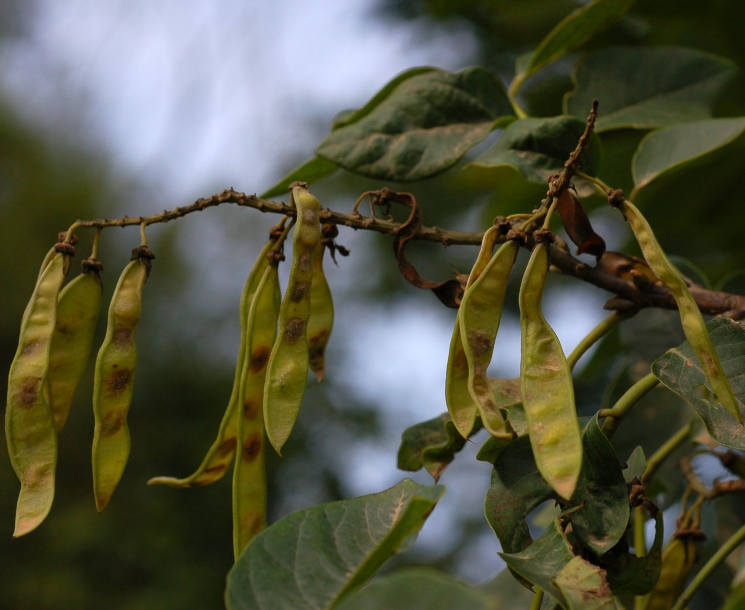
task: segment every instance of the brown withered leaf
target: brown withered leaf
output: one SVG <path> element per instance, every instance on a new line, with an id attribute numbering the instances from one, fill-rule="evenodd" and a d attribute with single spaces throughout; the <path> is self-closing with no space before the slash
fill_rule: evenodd
<path id="1" fill-rule="evenodd" d="M 586 212 L 578 199 L 569 189 L 565 189 L 559 197 L 557 209 L 568 235 L 577 246 L 577 254 L 588 253 L 599 259 L 605 251 L 606 246 L 604 240 L 593 229 Z"/>

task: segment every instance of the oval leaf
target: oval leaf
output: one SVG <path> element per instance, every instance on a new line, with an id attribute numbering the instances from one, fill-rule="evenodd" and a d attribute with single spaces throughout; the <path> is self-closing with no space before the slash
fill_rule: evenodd
<path id="1" fill-rule="evenodd" d="M 678 347 L 670 350 L 653 363 L 652 371 L 659 380 L 682 398 L 699 414 L 712 437 L 719 443 L 736 449 L 745 450 L 745 427 L 734 419 L 732 415 L 722 404 L 713 402 L 709 396 L 703 397 L 700 392 L 700 386 L 709 386 L 700 364 L 687 341 Z M 737 399 L 741 402 L 745 401 L 745 326 L 732 320 L 721 318 L 714 318 L 707 323 L 707 327 L 726 376 Z"/>
<path id="2" fill-rule="evenodd" d="M 580 557 L 574 557 L 564 567 L 555 579 L 555 585 L 563 595 L 569 610 L 616 610 L 617 608 L 613 598 L 613 594 L 608 584 L 605 571 Z"/>
<path id="3" fill-rule="evenodd" d="M 421 486 L 408 479 L 386 491 L 353 499 L 315 506 L 287 516 L 256 536 L 229 573 L 226 594 L 228 610 L 258 609 L 273 610 L 304 608 L 326 609 L 333 607 L 344 594 L 368 580 L 381 565 L 416 534 L 444 492 L 444 486 Z"/>
<path id="4" fill-rule="evenodd" d="M 711 116 L 713 103 L 725 84 L 733 77 L 736 67 L 733 62 L 717 56 L 686 48 L 610 48 L 595 52 L 579 63 L 573 76 L 576 88 L 565 97 L 564 107 L 567 114 L 583 118 L 594 98 L 600 100 L 600 113 L 596 122 L 597 132 L 623 128 L 645 129 L 704 119 Z"/>
<path id="5" fill-rule="evenodd" d="M 633 175 L 636 191 L 656 179 L 680 169 L 687 164 L 732 142 L 745 131 L 745 117 L 740 118 L 714 119 L 677 125 L 653 132 L 643 138 L 633 160 Z"/>
<path id="6" fill-rule="evenodd" d="M 435 608 L 466 608 L 470 610 L 498 610 L 485 594 L 437 570 L 425 568 L 410 568 L 387 576 L 357 592 L 345 597 L 333 610 L 431 610 Z"/>
<path id="7" fill-rule="evenodd" d="M 437 481 L 448 465 L 465 444 L 466 440 L 456 429 L 448 413 L 443 413 L 439 417 L 416 424 L 406 429 L 402 434 L 402 439 L 398 454 L 398 468 L 407 471 L 416 471 L 423 467 Z M 481 429 L 479 425 L 474 429 L 474 433 Z"/>
<path id="8" fill-rule="evenodd" d="M 549 118 L 531 118 L 514 121 L 507 127 L 499 140 L 490 148 L 474 160 L 471 165 L 482 167 L 495 167 L 507 165 L 517 168 L 527 180 L 543 184 L 551 174 L 561 171 L 568 156 L 576 148 L 578 140 L 585 130 L 586 122 L 575 117 L 561 116 Z M 596 172 L 600 156 L 600 141 L 594 133 L 591 138 L 589 149 L 583 153 L 580 163 L 583 172 L 592 175 Z"/>
<path id="9" fill-rule="evenodd" d="M 453 73 L 431 68 L 410 70 L 390 83 L 364 107 L 339 121 L 317 149 L 318 154 L 350 171 L 374 178 L 395 181 L 416 181 L 435 175 L 455 165 L 468 150 L 486 137 L 497 119 L 513 113 L 501 81 L 491 71 L 476 67 Z"/>

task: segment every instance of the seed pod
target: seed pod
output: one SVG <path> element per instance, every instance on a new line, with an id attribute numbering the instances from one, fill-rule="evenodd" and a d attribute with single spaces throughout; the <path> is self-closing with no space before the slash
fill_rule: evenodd
<path id="1" fill-rule="evenodd" d="M 468 389 L 471 397 L 477 403 L 484 426 L 492 436 L 510 438 L 512 434 L 505 429 L 505 423 L 499 411 L 495 397 L 487 376 L 487 369 L 490 364 L 501 318 L 502 308 L 510 273 L 516 259 L 519 246 L 515 240 L 509 240 L 502 245 L 491 259 L 480 276 L 467 290 L 463 298 L 459 312 L 460 333 L 468 366 Z"/>
<path id="2" fill-rule="evenodd" d="M 249 310 L 247 325 L 246 349 L 239 391 L 242 398 L 242 407 L 239 411 L 237 436 L 240 451 L 236 452 L 233 476 L 233 530 L 234 552 L 236 559 L 254 536 L 266 526 L 266 500 L 265 447 L 263 409 L 264 389 L 269 355 L 276 338 L 281 298 L 277 267 L 274 263 L 266 269 Z"/>
<path id="3" fill-rule="evenodd" d="M 60 294 L 57 307 L 56 324 L 51 343 L 48 378 L 49 402 L 54 419 L 57 432 L 61 431 L 67 419 L 76 389 L 89 360 L 102 301 L 102 287 L 99 274 L 100 264 L 96 261 L 88 260 L 83 262 L 83 271 L 64 288 Z"/>
<path id="4" fill-rule="evenodd" d="M 310 290 L 310 303 L 311 311 L 307 329 L 307 337 L 309 348 L 309 366 L 316 376 L 319 383 L 323 379 L 325 372 L 325 352 L 333 326 L 334 310 L 332 295 L 323 270 L 323 258 L 327 248 L 321 243 L 316 249 L 313 260 L 313 277 Z"/>
<path id="5" fill-rule="evenodd" d="M 240 385 L 243 372 L 244 359 L 247 346 L 246 342 L 249 311 L 258 287 L 264 273 L 269 266 L 269 252 L 281 245 L 286 235 L 286 231 L 279 237 L 279 241 L 271 239 L 265 244 L 250 272 L 242 292 L 239 309 L 241 336 L 232 391 L 227 408 L 222 419 L 217 436 L 200 465 L 194 473 L 185 478 L 165 477 L 155 477 L 148 480 L 148 485 L 162 484 L 180 488 L 208 485 L 222 478 L 233 459 L 238 437 L 238 417 L 241 401 Z"/>
<path id="6" fill-rule="evenodd" d="M 446 373 L 445 395 L 449 414 L 458 432 L 466 439 L 472 432 L 478 410 L 478 404 L 471 396 L 468 385 L 469 373 L 469 368 L 460 331 L 460 314 L 461 310 L 459 307 L 451 340 Z M 468 278 L 466 290 L 477 280 L 491 259 L 494 246 L 499 233 L 498 227 L 490 227 L 484 234 L 479 254 Z"/>
<path id="7" fill-rule="evenodd" d="M 698 530 L 682 532 L 676 532 L 663 550 L 660 576 L 654 588 L 647 598 L 644 610 L 669 610 L 681 594 L 698 557 L 700 541 L 706 537 Z"/>
<path id="8" fill-rule="evenodd" d="M 541 308 L 542 295 L 549 264 L 549 244 L 544 241 L 534 247 L 522 281 L 519 297 L 521 320 L 521 389 L 531 445 L 538 469 L 542 476 L 561 497 L 570 499 L 575 490 L 582 463 L 582 446 L 581 435 L 576 413 L 571 373 L 558 338 L 543 316 Z"/>
<path id="9" fill-rule="evenodd" d="M 279 320 L 279 332 L 269 360 L 264 399 L 264 413 L 267 436 L 278 454 L 288 438 L 295 423 L 306 385 L 309 365 L 309 354 L 307 336 L 307 325 L 310 314 L 310 294 L 313 275 L 313 257 L 321 238 L 319 219 L 320 205 L 317 199 L 301 186 L 295 186 L 292 192 L 297 214 L 293 241 L 292 262 L 287 289 L 281 304 Z"/>
<path id="10" fill-rule="evenodd" d="M 106 335 L 97 356 L 95 368 L 93 398 L 93 407 L 95 423 L 92 456 L 94 493 L 97 509 L 100 513 L 107 505 L 124 471 L 130 453 L 130 437 L 127 421 L 127 415 L 132 398 L 134 377 L 137 361 L 136 332 L 142 310 L 142 291 L 149 272 L 152 253 L 142 246 L 133 250 L 133 259 L 124 270 L 115 289 L 109 309 Z"/>
<path id="11" fill-rule="evenodd" d="M 51 338 L 55 327 L 58 295 L 69 265 L 69 255 L 58 253 L 48 263 L 40 276 L 22 319 L 18 349 L 10 368 L 5 423 L 10 461 L 21 483 L 17 507 L 14 538 L 34 530 L 44 519 L 52 506 L 55 483 L 54 479 L 57 459 L 57 438 L 53 416 L 44 392 L 48 371 Z"/>
<path id="12" fill-rule="evenodd" d="M 643 255 L 651 270 L 668 289 L 675 300 L 680 314 L 682 326 L 687 340 L 698 357 L 711 388 L 719 401 L 739 422 L 743 422 L 740 403 L 735 396 L 726 377 L 701 313 L 685 282 L 658 243 L 650 226 L 636 206 L 624 199 L 620 191 L 611 191 L 611 204 L 620 210 L 628 222 L 640 246 Z"/>

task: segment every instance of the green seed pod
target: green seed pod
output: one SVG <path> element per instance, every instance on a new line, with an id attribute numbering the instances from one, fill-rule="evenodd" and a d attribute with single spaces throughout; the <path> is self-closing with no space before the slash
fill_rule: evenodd
<path id="1" fill-rule="evenodd" d="M 478 404 L 471 396 L 468 385 L 469 375 L 469 368 L 460 331 L 460 308 L 457 314 L 451 341 L 446 373 L 445 395 L 449 414 L 458 432 L 466 439 L 471 433 L 478 413 Z M 499 233 L 498 227 L 490 227 L 484 234 L 479 254 L 468 278 L 466 291 L 477 280 L 491 259 L 494 246 Z"/>
<path id="2" fill-rule="evenodd" d="M 277 266 L 271 264 L 265 271 L 249 310 L 246 348 L 240 385 L 240 394 L 243 398 L 241 412 L 238 418 L 238 445 L 240 449 L 235 455 L 235 465 L 233 475 L 233 530 L 234 552 L 236 559 L 254 536 L 266 526 L 266 487 L 263 407 L 264 391 L 268 359 L 276 338 L 281 298 Z"/>
<path id="3" fill-rule="evenodd" d="M 180 488 L 208 485 L 222 478 L 233 460 L 238 439 L 238 417 L 241 401 L 240 385 L 244 367 L 249 311 L 264 273 L 270 265 L 268 256 L 271 250 L 279 248 L 287 233 L 286 229 L 277 240 L 271 239 L 265 244 L 253 266 L 245 283 L 241 297 L 239 310 L 240 316 L 241 339 L 238 353 L 233 386 L 227 408 L 220 424 L 217 436 L 197 470 L 188 477 L 180 478 L 162 476 L 151 478 L 147 485 L 162 484 Z"/>
<path id="4" fill-rule="evenodd" d="M 316 249 L 313 260 L 313 277 L 310 292 L 311 313 L 308 321 L 307 334 L 309 349 L 309 366 L 316 376 L 319 383 L 323 379 L 325 372 L 325 351 L 333 328 L 334 310 L 332 295 L 323 270 L 323 259 L 326 249 L 321 243 Z"/>
<path id="5" fill-rule="evenodd" d="M 83 272 L 66 286 L 60 294 L 57 309 L 56 324 L 51 343 L 48 377 L 49 402 L 55 421 L 55 426 L 58 433 L 62 430 L 67 419 L 76 389 L 84 372 L 89 360 L 102 301 L 102 287 L 99 274 L 100 264 L 96 261 L 88 260 L 83 262 Z"/>
<path id="6" fill-rule="evenodd" d="M 56 322 L 56 311 L 59 292 L 69 265 L 69 255 L 58 253 L 48 263 L 39 278 L 35 289 L 23 315 L 18 348 L 9 373 L 7 403 L 5 419 L 7 444 L 11 463 L 21 483 L 17 507 L 14 537 L 23 535 L 38 527 L 50 510 L 54 496 L 57 453 L 57 436 L 52 413 L 44 392 L 48 373 L 50 345 Z"/>
<path id="7" fill-rule="evenodd" d="M 95 423 L 92 453 L 94 496 L 99 513 L 106 507 L 124 471 L 130 453 L 130 437 L 127 421 L 127 416 L 133 393 L 133 384 L 137 361 L 136 332 L 142 310 L 142 291 L 149 272 L 152 254 L 141 246 L 133 251 L 133 259 L 124 270 L 115 289 L 109 309 L 106 335 L 97 356 L 94 379 L 93 406 Z"/>
<path id="8" fill-rule="evenodd" d="M 267 436 L 278 454 L 288 438 L 295 423 L 305 389 L 309 365 L 309 353 L 307 337 L 307 326 L 310 315 L 310 294 L 313 275 L 313 257 L 321 239 L 320 222 L 320 205 L 317 199 L 304 188 L 295 185 L 292 192 L 297 214 L 293 239 L 292 262 L 287 289 L 280 308 L 279 332 L 269 360 L 264 399 L 264 413 Z"/>
<path id="9" fill-rule="evenodd" d="M 497 402 L 487 376 L 487 369 L 490 364 L 501 318 L 502 309 L 510 273 L 516 259 L 519 248 L 517 241 L 511 240 L 504 243 L 493 256 L 478 279 L 466 291 L 459 311 L 460 333 L 468 366 L 468 389 L 471 397 L 477 403 L 484 426 L 492 436 L 510 438 L 512 434 L 505 429 L 505 423 L 497 406 Z"/>
<path id="10" fill-rule="evenodd" d="M 647 264 L 660 281 L 668 288 L 675 300 L 678 307 L 685 336 L 702 364 L 702 368 L 713 391 L 720 402 L 739 422 L 743 422 L 740 403 L 735 396 L 726 377 L 701 313 L 685 282 L 677 270 L 667 257 L 663 249 L 657 241 L 649 224 L 638 209 L 630 202 L 624 199 L 620 191 L 612 191 L 610 203 L 620 210 L 628 222 L 639 244 Z"/>
<path id="11" fill-rule="evenodd" d="M 570 499 L 574 492 L 582 465 L 582 440 L 576 413 L 571 373 L 558 338 L 543 316 L 541 308 L 541 301 L 549 264 L 549 243 L 538 243 L 534 248 L 521 285 L 519 299 L 522 338 L 521 379 L 521 389 L 531 445 L 538 469 L 543 477 L 562 498 Z"/>
<path id="12" fill-rule="evenodd" d="M 654 588 L 647 598 L 644 610 L 669 610 L 682 593 L 698 557 L 700 541 L 705 538 L 700 531 L 682 533 L 675 533 L 664 549 L 662 555 L 662 564 L 659 578 Z"/>

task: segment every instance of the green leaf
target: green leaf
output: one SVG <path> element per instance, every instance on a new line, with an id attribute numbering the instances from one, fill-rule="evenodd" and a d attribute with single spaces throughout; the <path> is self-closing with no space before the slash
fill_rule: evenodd
<path id="1" fill-rule="evenodd" d="M 393 181 L 412 181 L 424 179 L 444 171 L 456 164 L 469 149 L 480 142 L 489 134 L 497 120 L 513 112 L 502 83 L 494 74 L 483 68 L 475 67 L 452 73 L 432 68 L 413 69 L 399 76 L 387 85 L 362 108 L 336 123 L 331 132 L 316 149 L 319 155 L 350 171 L 374 178 Z"/>
<path id="2" fill-rule="evenodd" d="M 358 498 L 315 506 L 284 517 L 256 536 L 228 574 L 226 601 L 228 610 L 251 609 L 277 610 L 303 608 L 326 609 L 333 607 L 343 595 L 367 581 L 381 565 L 407 542 L 411 542 L 444 492 L 444 487 L 419 485 L 407 479 L 387 491 Z"/>
<path id="3" fill-rule="evenodd" d="M 598 132 L 623 128 L 653 128 L 709 118 L 712 113 L 713 103 L 725 84 L 732 78 L 736 71 L 736 65 L 727 59 L 695 50 L 683 48 L 608 48 L 591 54 L 577 65 L 573 77 L 576 87 L 564 98 L 564 109 L 567 114 L 583 118 L 594 99 L 600 100 L 599 115 L 595 126 Z"/>
<path id="4" fill-rule="evenodd" d="M 479 167 L 497 167 L 505 165 L 516 167 L 528 181 L 544 184 L 550 175 L 562 170 L 565 162 L 571 152 L 576 148 L 578 140 L 585 130 L 586 121 L 567 116 L 560 116 L 549 118 L 531 118 L 514 121 L 507 127 L 499 140 L 490 148 L 474 160 L 471 165 Z M 580 161 L 580 166 L 585 173 L 592 175 L 596 172 L 600 156 L 601 145 L 598 137 L 594 133 L 591 138 L 589 149 L 584 152 Z"/>
<path id="5" fill-rule="evenodd" d="M 384 577 L 362 589 L 344 597 L 334 610 L 421 610 L 466 608 L 470 610 L 497 610 L 497 606 L 484 594 L 478 590 L 437 570 L 426 568 L 408 568 Z"/>
<path id="6" fill-rule="evenodd" d="M 617 608 L 613 598 L 613 594 L 608 584 L 605 571 L 580 557 L 574 557 L 564 567 L 555 579 L 555 584 L 558 590 L 562 593 L 567 605 L 568 610 L 616 610 Z"/>
<path id="7" fill-rule="evenodd" d="M 316 156 L 297 167 L 291 171 L 281 179 L 273 186 L 259 196 L 260 198 L 265 199 L 288 193 L 290 184 L 296 181 L 301 181 L 310 184 L 319 180 L 333 173 L 338 170 L 338 165 L 326 159 Z"/>
<path id="8" fill-rule="evenodd" d="M 528 56 L 522 56 L 517 63 L 518 77 L 522 80 L 574 49 L 578 48 L 598 33 L 604 30 L 621 17 L 629 10 L 633 0 L 595 0 L 571 13 L 565 18 L 546 36 L 533 53 Z"/>
<path id="9" fill-rule="evenodd" d="M 642 475 L 646 469 L 647 461 L 642 447 L 637 445 L 632 452 L 626 463 L 626 467 L 623 472 L 625 480 L 628 483 L 635 479 L 641 480 Z"/>
<path id="10" fill-rule="evenodd" d="M 482 446 L 479 450 L 476 457 L 477 460 L 494 464 L 503 451 L 513 440 L 502 437 L 497 437 L 489 436 Z"/>
<path id="11" fill-rule="evenodd" d="M 556 519 L 537 540 L 520 553 L 499 553 L 499 555 L 512 570 L 527 581 L 538 586 L 553 597 L 563 601 L 562 593 L 554 584 L 554 580 L 574 556 L 571 546 L 567 540 Z"/>
<path id="12" fill-rule="evenodd" d="M 736 140 L 745 130 L 745 118 L 713 119 L 677 125 L 652 132 L 643 138 L 633 160 L 633 174 L 636 191 L 654 180 L 678 170 L 690 163 Z"/>
<path id="13" fill-rule="evenodd" d="M 462 449 L 466 441 L 456 429 L 448 413 L 444 413 L 436 418 L 419 423 L 406 429 L 402 434 L 402 439 L 398 454 L 398 468 L 408 471 L 417 471 L 423 466 L 436 482 L 449 463 L 454 459 L 456 453 Z"/>
<path id="14" fill-rule="evenodd" d="M 687 341 L 678 347 L 671 349 L 653 363 L 652 371 L 659 380 L 688 403 L 702 419 L 712 437 L 719 443 L 736 449 L 745 450 L 745 427 L 738 423 L 725 407 L 712 399 L 711 389 L 694 352 Z M 707 327 L 726 376 L 738 401 L 742 404 L 745 398 L 745 326 L 732 320 L 721 318 L 714 318 L 707 323 Z M 700 391 L 704 386 L 710 391 L 706 394 Z"/>

